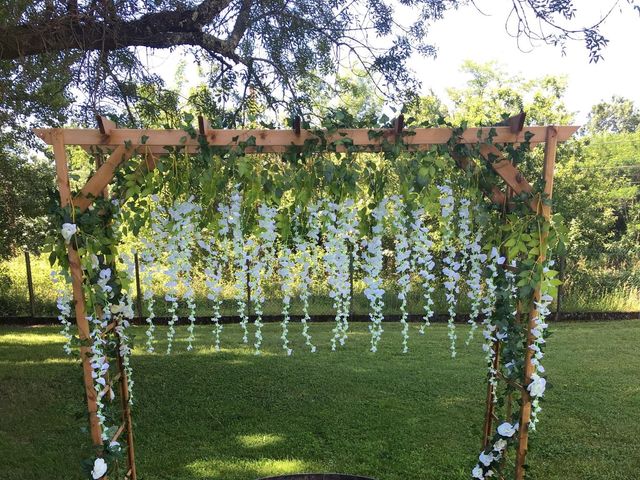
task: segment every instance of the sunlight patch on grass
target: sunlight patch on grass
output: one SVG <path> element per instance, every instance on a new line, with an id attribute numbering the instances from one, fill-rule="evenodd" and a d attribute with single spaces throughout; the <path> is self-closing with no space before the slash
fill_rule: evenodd
<path id="1" fill-rule="evenodd" d="M 281 459 L 263 458 L 258 460 L 236 459 L 224 460 L 199 460 L 187 465 L 187 469 L 193 474 L 201 478 L 221 480 L 229 478 L 247 478 L 247 479 L 286 474 L 301 473 L 299 472 L 309 471 L 310 465 L 298 459 Z"/>
<path id="2" fill-rule="evenodd" d="M 63 336 L 55 333 L 46 333 L 36 330 L 31 332 L 9 333 L 0 335 L 0 344 L 36 345 L 49 344 L 61 344 L 65 341 Z"/>
<path id="3" fill-rule="evenodd" d="M 247 448 L 259 448 L 275 444 L 283 441 L 285 438 L 279 435 L 269 434 L 254 434 L 250 435 L 241 435 L 237 436 L 238 442 L 243 446 Z"/>
<path id="4" fill-rule="evenodd" d="M 79 364 L 76 358 L 72 357 L 59 358 L 57 357 L 53 357 L 42 360 L 36 361 L 31 360 L 19 361 L 11 360 L 3 361 L 5 360 L 0 361 L 0 365 L 15 366 L 27 366 L 42 365 L 65 364 Z"/>

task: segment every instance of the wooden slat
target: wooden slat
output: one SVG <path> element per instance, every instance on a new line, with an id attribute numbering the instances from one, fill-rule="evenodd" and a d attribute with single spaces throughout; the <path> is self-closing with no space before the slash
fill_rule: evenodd
<path id="1" fill-rule="evenodd" d="M 63 135 L 65 145 L 91 145 L 116 146 L 129 142 L 134 145 L 165 146 L 198 145 L 198 140 L 191 138 L 187 132 L 180 130 L 164 130 L 112 129 L 107 139 L 99 130 L 85 129 L 65 129 Z M 206 137 L 210 145 L 225 147 L 236 145 L 240 142 L 246 142 L 253 136 L 256 146 L 273 147 L 287 147 L 293 145 L 303 146 L 306 141 L 319 138 L 312 130 L 302 130 L 299 135 L 290 130 L 233 130 L 213 129 L 207 130 Z M 487 140 L 491 129 L 497 134 L 493 137 L 493 143 L 521 143 L 525 141 L 525 133 L 532 133 L 531 142 L 536 143 L 545 141 L 546 132 L 545 127 L 526 127 L 522 132 L 512 133 L 509 127 L 471 128 L 464 131 L 458 142 L 472 145 Z M 447 128 L 425 128 L 412 130 L 416 134 L 403 137 L 403 141 L 409 145 L 426 145 L 445 144 L 450 141 L 452 130 Z M 330 143 L 346 138 L 352 139 L 354 145 L 379 145 L 383 142 L 381 138 L 369 139 L 369 129 L 343 129 L 331 134 L 325 134 L 326 139 Z M 558 141 L 566 140 L 579 128 L 574 126 L 558 127 Z M 34 131 L 38 137 L 50 144 L 54 129 L 35 129 Z M 395 137 L 394 129 L 386 129 L 382 138 L 393 141 Z"/>
<path id="2" fill-rule="evenodd" d="M 122 423 L 119 427 L 118 429 L 110 440 L 110 442 L 112 442 L 117 441 L 125 429 L 125 423 Z"/>
<path id="3" fill-rule="evenodd" d="M 117 129 L 117 124 L 106 117 L 99 115 L 96 116 L 98 125 L 98 129 L 102 135 L 110 136 L 111 132 Z"/>
<path id="4" fill-rule="evenodd" d="M 103 334 L 107 334 L 109 332 L 114 329 L 117 324 L 117 323 L 115 320 L 110 323 L 109 323 L 103 332 Z"/>
<path id="5" fill-rule="evenodd" d="M 521 390 L 525 390 L 525 388 L 518 382 L 505 376 L 502 372 L 497 372 L 497 377 L 507 383 Z"/>

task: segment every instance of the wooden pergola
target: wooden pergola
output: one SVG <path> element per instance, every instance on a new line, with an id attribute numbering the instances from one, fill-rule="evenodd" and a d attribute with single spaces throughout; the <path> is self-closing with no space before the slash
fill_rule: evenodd
<path id="1" fill-rule="evenodd" d="M 252 146 L 244 149 L 248 153 L 280 153 L 289 151 L 293 147 L 302 147 L 310 140 L 322 140 L 338 152 L 347 150 L 339 141 L 346 138 L 364 151 L 380 151 L 385 141 L 394 141 L 402 133 L 398 128 L 385 130 L 382 135 L 371 138 L 369 129 L 344 129 L 320 135 L 313 130 L 230 130 L 212 129 L 200 118 L 199 138 L 192 138 L 188 132 L 180 130 L 119 129 L 113 122 L 99 116 L 99 129 L 35 129 L 36 136 L 53 147 L 61 207 L 73 206 L 83 212 L 100 196 L 108 196 L 108 187 L 118 169 L 130 158 L 140 154 L 144 166 L 150 170 L 156 167 L 158 157 L 169 154 L 166 147 L 181 148 L 192 153 L 197 152 L 203 139 L 211 146 L 222 148 L 235 148 L 251 139 Z M 528 140 L 531 145 L 544 144 L 544 162 L 542 176 L 544 183 L 543 197 L 550 198 L 552 194 L 557 143 L 568 140 L 577 130 L 577 126 L 543 126 L 525 127 L 514 125 L 496 127 L 468 128 L 456 139 L 459 144 L 480 145 L 480 153 L 504 182 L 504 190 L 497 187 L 486 193 L 491 200 L 505 206 L 512 195 L 532 192 L 532 186 L 494 144 L 521 144 Z M 82 286 L 84 280 L 79 255 L 71 242 L 67 247 L 78 331 L 91 436 L 94 446 L 102 445 L 102 432 L 97 416 L 96 393 L 93 382 L 90 361 L 90 332 Z M 518 386 L 522 392 L 520 415 L 519 443 L 517 448 L 515 478 L 519 480 L 524 478 L 532 400 L 525 386 L 530 383 L 533 370 L 531 345 L 533 341 L 532 330 L 536 316 L 535 303 L 541 297 L 538 287 L 533 294 L 533 309 L 528 316 L 529 320 L 524 377 Z M 106 158 L 99 162 L 96 171 L 77 194 L 71 193 L 66 146 L 79 146 L 90 152 L 97 148 L 107 153 Z M 133 480 L 137 478 L 134 453 L 134 441 L 126 373 L 119 358 L 118 365 L 120 373 L 109 388 L 116 388 L 115 383 L 119 383 L 122 403 L 122 423 L 113 438 L 126 434 L 128 450 L 128 468 L 127 477 Z M 453 131 L 448 128 L 411 129 L 411 135 L 402 135 L 402 141 L 409 150 L 425 150 L 434 145 L 450 143 Z M 497 421 L 492 400 L 493 386 L 489 383 L 487 391 L 485 418 L 483 432 L 483 447 L 488 444 Z M 538 195 L 529 203 L 532 210 L 549 220 L 552 207 Z M 495 344 L 495 368 L 500 363 L 499 346 Z M 546 255 L 546 242 L 540 252 L 540 261 L 544 260 Z M 459 157 L 458 162 L 464 165 L 467 160 Z"/>

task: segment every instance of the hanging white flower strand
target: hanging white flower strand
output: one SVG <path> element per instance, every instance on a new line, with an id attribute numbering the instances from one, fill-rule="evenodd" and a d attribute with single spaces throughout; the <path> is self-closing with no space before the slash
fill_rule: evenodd
<path id="1" fill-rule="evenodd" d="M 534 327 L 531 331 L 532 341 L 530 348 L 533 354 L 531 361 L 534 369 L 532 376 L 531 383 L 526 387 L 532 398 L 533 396 L 531 417 L 529 425 L 531 430 L 535 431 L 538 420 L 538 416 L 542 409 L 540 405 L 540 400 L 543 396 L 546 388 L 546 380 L 542 375 L 546 372 L 540 361 L 544 356 L 542 349 L 545 343 L 544 335 L 548 325 L 545 321 L 547 317 L 551 314 L 550 308 L 553 298 L 550 292 L 554 290 L 555 274 L 550 271 L 549 267 L 553 265 L 552 260 L 548 264 L 543 267 L 543 272 L 540 289 L 540 299 L 534 303 L 536 308 L 536 315 L 533 319 Z"/>
<path id="2" fill-rule="evenodd" d="M 212 303 L 212 315 L 211 320 L 214 325 L 213 333 L 215 344 L 215 351 L 220 352 L 220 338 L 223 327 L 220 323 L 222 302 L 221 298 L 222 286 L 222 276 L 224 259 L 223 249 L 217 250 L 213 238 L 206 242 L 202 239 L 198 241 L 199 246 L 206 252 L 205 263 L 206 261 L 205 272 L 205 285 L 207 288 L 207 297 Z"/>
<path id="3" fill-rule="evenodd" d="M 195 217 L 201 208 L 193 202 L 193 196 L 186 201 L 182 202 L 176 200 L 173 206 L 167 210 L 168 216 L 164 223 L 166 234 L 166 247 L 168 252 L 166 274 L 169 279 L 166 286 L 168 292 L 164 297 L 169 303 L 168 310 L 171 315 L 167 337 L 167 354 L 171 353 L 172 345 L 175 334 L 175 324 L 179 318 L 177 314 L 179 295 L 179 286 L 181 281 L 185 289 L 184 298 L 189 309 L 189 316 L 190 324 L 187 329 L 189 333 L 187 350 L 191 350 L 194 338 L 195 314 L 194 292 L 191 282 L 191 260 L 192 246 L 195 235 Z"/>
<path id="4" fill-rule="evenodd" d="M 357 220 L 354 211 L 354 200 L 348 199 L 341 204 L 329 203 L 325 212 L 325 223 L 327 231 L 325 242 L 324 262 L 327 269 L 327 280 L 330 290 L 329 294 L 333 301 L 333 305 L 336 312 L 336 325 L 332 330 L 331 349 L 335 352 L 338 342 L 341 346 L 345 344 L 348 327 L 348 321 L 350 301 L 349 267 L 350 259 L 348 248 L 349 231 Z"/>
<path id="5" fill-rule="evenodd" d="M 241 211 L 242 197 L 236 184 L 231 195 L 231 200 L 228 211 L 228 223 L 232 232 L 232 237 L 234 272 L 235 297 L 240 324 L 243 332 L 242 343 L 248 343 L 248 324 L 249 318 L 247 312 L 247 305 L 246 301 L 247 295 L 248 269 L 248 256 L 245 250 Z"/>
<path id="6" fill-rule="evenodd" d="M 253 304 L 253 311 L 255 318 L 254 323 L 255 327 L 254 342 L 255 354 L 259 355 L 263 339 L 262 332 L 263 323 L 262 322 L 262 314 L 263 316 L 262 306 L 265 300 L 265 296 L 263 291 L 261 278 L 263 274 L 264 266 L 260 253 L 260 245 L 257 240 L 253 238 L 249 238 L 246 242 L 246 246 L 248 250 L 247 257 L 247 262 L 249 265 L 247 276 Z"/>
<path id="7" fill-rule="evenodd" d="M 498 249 L 493 247 L 489 255 L 487 266 L 489 273 L 485 278 L 485 289 L 481 311 L 483 318 L 483 332 L 484 342 L 482 346 L 488 370 L 488 383 L 492 386 L 493 402 L 497 403 L 497 371 L 494 366 L 495 358 L 495 354 L 494 345 L 497 340 L 496 333 L 496 327 L 492 321 L 496 305 L 496 293 L 497 287 L 496 282 L 498 275 L 498 267 L 504 264 L 505 258 L 500 255 Z"/>
<path id="8" fill-rule="evenodd" d="M 383 287 L 382 275 L 383 263 L 382 238 L 384 227 L 384 221 L 387 211 L 388 198 L 383 198 L 373 210 L 372 215 L 374 222 L 371 239 L 362 239 L 362 268 L 365 273 L 364 280 L 365 286 L 364 293 L 370 304 L 370 311 L 369 315 L 371 322 L 369 329 L 371 333 L 371 352 L 377 352 L 379 342 L 384 331 L 382 323 L 384 318 L 383 314 L 384 302 L 383 298 L 385 291 Z"/>
<path id="9" fill-rule="evenodd" d="M 95 311 L 93 315 L 86 317 L 92 327 L 91 334 L 91 359 L 92 377 L 94 381 L 94 387 L 96 391 L 96 417 L 101 428 L 103 440 L 108 440 L 108 435 L 105 426 L 105 422 L 106 418 L 104 412 L 105 405 L 103 399 L 106 393 L 110 392 L 113 398 L 114 393 L 107 384 L 106 379 L 109 368 L 109 364 L 104 350 L 107 344 L 107 342 L 103 333 L 111 320 L 111 307 L 110 302 L 113 297 L 112 289 L 109 283 L 111 279 L 112 272 L 110 268 L 100 270 L 97 283 L 100 293 L 107 299 L 106 303 L 102 308 L 101 316 Z"/>
<path id="10" fill-rule="evenodd" d="M 283 296 L 283 305 L 282 312 L 283 318 L 281 323 L 282 331 L 281 338 L 283 348 L 287 355 L 291 355 L 293 351 L 289 346 L 288 333 L 288 327 L 290 319 L 289 309 L 290 309 L 291 298 L 293 294 L 295 283 L 295 278 L 293 274 L 293 269 L 294 263 L 292 259 L 292 253 L 289 247 L 284 247 L 280 252 L 278 273 L 281 280 L 281 289 Z"/>
<path id="11" fill-rule="evenodd" d="M 391 200 L 394 207 L 393 221 L 395 250 L 395 269 L 398 276 L 397 282 L 399 287 L 398 298 L 401 302 L 400 306 L 401 316 L 400 322 L 402 326 L 403 348 L 402 352 L 407 354 L 408 350 L 409 330 L 407 304 L 407 296 L 410 288 L 411 254 L 411 250 L 407 235 L 407 221 L 406 208 L 404 200 L 398 196 L 392 196 Z"/>
<path id="12" fill-rule="evenodd" d="M 419 330 L 420 334 L 424 334 L 435 312 L 433 308 L 434 303 L 433 296 L 435 289 L 435 275 L 433 271 L 435 267 L 435 263 L 431 249 L 433 244 L 430 238 L 430 232 L 428 227 L 424 222 L 423 218 L 425 209 L 419 208 L 412 211 L 412 216 L 413 220 L 411 225 L 412 235 L 411 239 L 412 245 L 413 261 L 418 275 L 422 282 L 424 305 L 423 323 Z"/>
<path id="13" fill-rule="evenodd" d="M 134 312 L 132 298 L 130 293 L 126 288 L 122 288 L 118 304 L 111 305 L 111 313 L 116 322 L 114 329 L 118 337 L 119 346 L 118 347 L 122 363 L 123 369 L 126 375 L 129 395 L 128 402 L 131 406 L 133 403 L 133 386 L 134 384 L 132 368 L 130 364 L 130 359 L 132 352 L 130 344 L 130 339 L 127 333 L 127 329 L 129 328 L 134 317 Z M 119 256 L 126 268 L 124 272 L 120 272 L 120 278 L 125 277 L 125 280 L 120 282 L 124 285 L 131 285 L 135 274 L 134 260 L 128 253 L 121 253 Z"/>
<path id="14" fill-rule="evenodd" d="M 455 325 L 456 309 L 456 303 L 459 292 L 459 284 L 461 264 L 456 261 L 456 257 L 455 236 L 453 224 L 454 202 L 453 191 L 449 184 L 437 186 L 441 194 L 440 200 L 442 225 L 442 242 L 444 255 L 442 273 L 446 279 L 444 283 L 445 289 L 445 295 L 448 307 L 448 335 L 450 342 L 450 349 L 452 358 L 456 357 L 456 342 L 457 338 Z"/>
<path id="15" fill-rule="evenodd" d="M 475 236 L 473 236 L 473 240 L 469 246 L 469 275 L 467 280 L 467 284 L 469 288 L 467 295 L 471 301 L 471 309 L 468 321 L 470 328 L 465 344 L 468 346 L 473 339 L 475 332 L 478 327 L 477 320 L 480 314 L 483 300 L 482 281 L 483 266 L 487 259 L 486 254 L 482 253 L 482 249 L 481 244 L 483 236 L 483 231 L 482 226 L 478 225 Z M 480 206 L 474 210 L 478 213 Z"/>
<path id="16" fill-rule="evenodd" d="M 263 339 L 262 332 L 263 322 L 262 324 L 263 306 L 266 299 L 263 287 L 263 281 L 267 281 L 271 278 L 273 271 L 273 265 L 276 260 L 275 255 L 275 243 L 277 236 L 275 221 L 275 217 L 278 209 L 262 204 L 258 209 L 259 242 L 251 238 L 247 242 L 249 253 L 250 264 L 249 271 L 249 284 L 253 301 L 255 320 L 255 354 L 259 355 Z"/>
<path id="17" fill-rule="evenodd" d="M 150 353 L 154 352 L 154 342 L 155 326 L 153 322 L 155 318 L 154 305 L 155 305 L 153 280 L 154 274 L 158 271 L 157 266 L 159 262 L 157 244 L 155 240 L 155 235 L 152 234 L 150 239 L 142 238 L 143 250 L 140 256 L 140 277 L 143 299 L 148 313 L 145 321 L 148 326 L 145 332 L 146 338 L 146 351 Z"/>
<path id="18" fill-rule="evenodd" d="M 71 344 L 73 337 L 70 330 L 72 325 L 70 321 L 72 302 L 73 301 L 71 286 L 66 277 L 63 271 L 58 272 L 51 270 L 50 274 L 56 294 L 56 305 L 58 310 L 58 314 L 57 318 L 63 327 L 60 333 L 65 339 L 63 349 L 68 356 L 72 354 Z"/>
<path id="19" fill-rule="evenodd" d="M 300 290 L 299 297 L 302 302 L 303 316 L 301 320 L 302 326 L 302 335 L 305 340 L 305 345 L 309 348 L 312 353 L 316 353 L 316 347 L 312 342 L 312 338 L 309 332 L 309 328 L 308 321 L 310 320 L 309 309 L 309 299 L 311 292 L 311 264 L 319 265 L 319 259 L 316 252 L 320 237 L 321 221 L 318 212 L 318 205 L 314 203 L 308 206 L 308 211 L 309 212 L 307 237 L 303 237 L 300 232 L 300 229 L 296 228 L 300 220 L 301 209 L 298 206 L 295 213 L 297 222 L 293 222 L 294 228 L 294 244 L 298 253 L 298 258 L 300 273 Z"/>

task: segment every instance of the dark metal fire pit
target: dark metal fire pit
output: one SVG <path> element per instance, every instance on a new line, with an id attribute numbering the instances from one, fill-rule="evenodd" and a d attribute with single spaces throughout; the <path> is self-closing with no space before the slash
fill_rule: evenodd
<path id="1" fill-rule="evenodd" d="M 296 474 L 286 475 L 271 477 L 266 477 L 258 480 L 376 480 L 369 477 L 356 476 L 344 474 L 310 473 L 304 474 Z"/>

